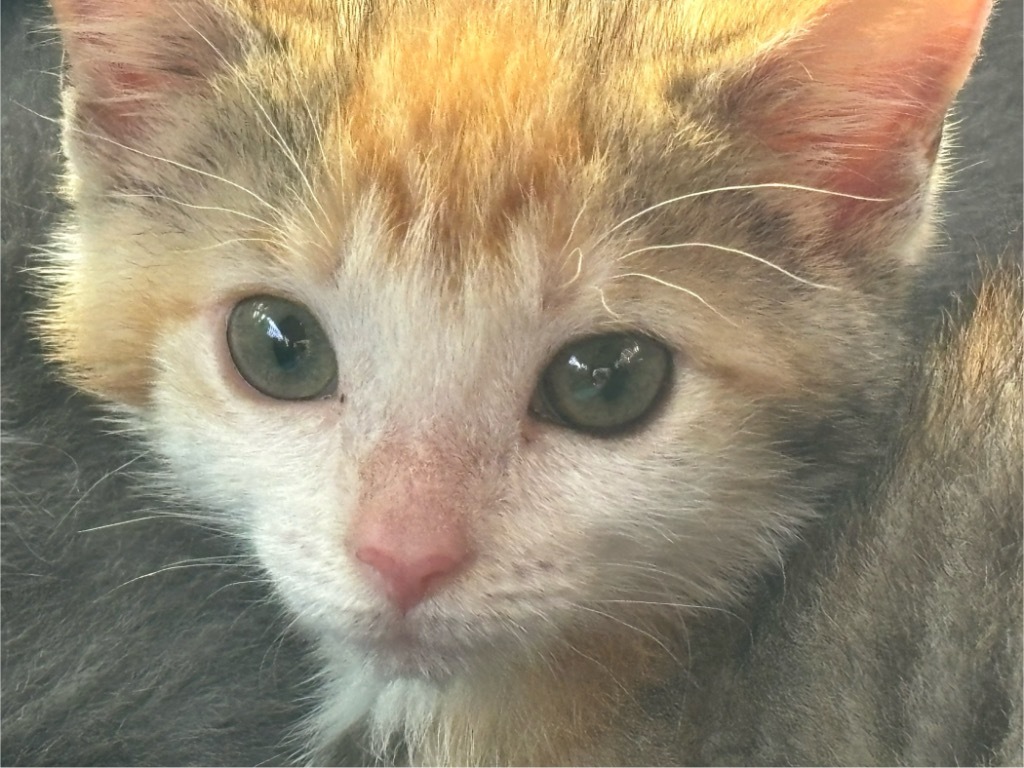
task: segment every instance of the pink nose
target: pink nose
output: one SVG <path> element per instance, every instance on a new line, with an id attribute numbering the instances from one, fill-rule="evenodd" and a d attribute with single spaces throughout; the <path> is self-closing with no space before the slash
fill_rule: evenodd
<path id="1" fill-rule="evenodd" d="M 397 553 L 391 553 L 373 545 L 363 545 L 356 550 L 355 555 L 357 559 L 371 567 L 381 578 L 386 595 L 404 615 L 461 568 L 466 558 L 464 552 L 436 552 L 404 557 Z"/>

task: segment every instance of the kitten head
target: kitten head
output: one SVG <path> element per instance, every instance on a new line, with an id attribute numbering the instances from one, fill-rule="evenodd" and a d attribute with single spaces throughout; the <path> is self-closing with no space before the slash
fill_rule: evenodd
<path id="1" fill-rule="evenodd" d="M 902 350 L 897 301 L 927 241 L 942 118 L 974 58 L 989 4 L 981 0 L 841 0 L 793 3 L 372 3 L 293 0 L 268 7 L 239 0 L 54 0 L 69 59 L 65 138 L 73 212 L 52 267 L 53 299 L 43 327 L 50 350 L 79 384 L 135 413 L 180 486 L 253 544 L 289 604 L 333 651 L 390 678 L 440 679 L 473 670 L 478 660 L 550 651 L 571 634 L 647 627 L 741 592 L 745 580 L 772 561 L 819 501 L 871 454 L 875 422 L 884 418 Z"/>

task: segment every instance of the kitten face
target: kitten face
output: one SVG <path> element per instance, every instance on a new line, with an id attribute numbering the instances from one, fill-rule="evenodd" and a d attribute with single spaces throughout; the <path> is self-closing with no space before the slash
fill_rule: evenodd
<path id="1" fill-rule="evenodd" d="M 550 252 L 534 227 L 519 226 L 506 277 L 492 272 L 465 275 L 461 292 L 453 296 L 410 252 L 406 269 L 380 262 L 379 254 L 396 247 L 372 221 L 356 225 L 363 239 L 346 241 L 337 274 L 326 280 L 298 271 L 270 282 L 241 280 L 257 292 L 273 291 L 302 303 L 318 318 L 339 361 L 337 388 L 326 398 L 303 402 L 273 400 L 253 390 L 233 368 L 225 332 L 231 299 L 209 308 L 163 337 L 152 411 L 158 446 L 183 478 L 251 538 L 293 607 L 322 633 L 356 644 L 389 673 L 436 675 L 460 669 L 483 648 L 539 642 L 573 622 L 589 624 L 619 601 L 702 601 L 726 589 L 733 574 L 772 554 L 778 532 L 806 509 L 742 504 L 742 496 L 791 463 L 749 437 L 757 413 L 690 354 L 684 324 L 666 321 L 672 288 L 646 292 L 621 281 L 638 298 L 618 292 L 611 268 L 631 246 L 606 244 L 572 256 Z M 662 338 L 674 358 L 669 389 L 648 421 L 622 435 L 598 437 L 541 418 L 529 409 L 543 371 L 560 347 L 584 335 L 623 329 Z M 419 545 L 454 552 L 460 563 L 407 612 L 398 610 L 378 572 L 355 555 L 369 541 L 404 552 Z M 544 295 L 561 289 L 561 301 L 545 307 Z"/>
<path id="2" fill-rule="evenodd" d="M 683 8 L 474 8 L 468 3 L 382 7 L 370 18 L 315 2 L 277 10 L 186 2 L 149 17 L 120 2 L 103 12 L 69 0 L 56 5 L 73 63 L 66 138 L 77 210 L 55 271 L 56 298 L 47 329 L 52 349 L 83 385 L 131 407 L 180 486 L 253 544 L 291 609 L 333 652 L 386 678 L 442 679 L 515 657 L 557 650 L 568 634 L 631 626 L 643 634 L 697 606 L 730 599 L 781 550 L 818 501 L 860 466 L 893 386 L 902 342 L 891 311 L 906 267 L 927 241 L 930 173 L 941 116 L 977 45 L 984 4 L 973 4 L 943 22 L 922 4 L 908 3 L 909 46 L 894 53 L 863 32 L 889 13 L 882 4 L 837 3 L 835 9 L 751 7 L 742 17 L 709 3 L 697 24 Z M 619 332 L 644 341 L 662 371 L 628 427 L 597 433 L 544 410 L 551 365 L 568 365 L 567 345 Z M 300 304 L 301 343 L 277 341 L 278 379 L 312 345 L 334 366 L 301 398 L 275 396 L 274 385 L 253 386 L 229 341 L 234 309 L 254 296 Z M 897 73 L 899 99 L 851 54 L 865 44 Z M 950 66 L 916 69 L 916 50 L 942 39 Z M 594 373 L 580 398 L 604 391 Z"/>

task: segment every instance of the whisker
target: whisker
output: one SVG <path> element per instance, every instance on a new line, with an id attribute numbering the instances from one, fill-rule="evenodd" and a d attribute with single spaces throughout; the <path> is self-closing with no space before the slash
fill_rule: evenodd
<path id="1" fill-rule="evenodd" d="M 88 488 L 82 494 L 71 506 L 62 518 L 61 523 L 72 515 L 82 502 L 100 485 L 112 477 L 120 473 L 128 467 L 143 458 L 146 454 L 138 454 L 114 469 L 105 473 Z"/>
<path id="2" fill-rule="evenodd" d="M 669 573 L 655 568 L 628 568 L 618 564 L 616 570 L 622 581 L 611 588 L 611 595 L 626 602 L 643 597 L 663 599 L 675 603 L 682 600 L 702 602 L 706 598 L 714 598 L 714 594 L 709 592 L 707 588 L 686 575 Z"/>
<path id="3" fill-rule="evenodd" d="M 209 206 L 190 203 L 169 196 L 150 193 L 110 193 L 107 197 L 118 199 L 131 199 L 138 198 L 165 201 L 176 205 L 195 210 L 218 212 L 230 214 L 264 225 L 283 235 L 284 233 L 266 220 L 259 217 L 236 210 L 218 206 Z"/>
<path id="4" fill-rule="evenodd" d="M 64 457 L 70 462 L 74 469 L 74 479 L 71 486 L 77 486 L 77 482 L 81 475 L 81 470 L 78 462 L 73 455 L 66 450 L 55 445 L 45 442 L 41 442 L 5 432 L 0 439 L 0 446 L 7 445 L 29 446 L 56 452 Z"/>
<path id="5" fill-rule="evenodd" d="M 740 255 L 769 267 L 798 282 L 819 289 L 836 291 L 841 290 L 834 286 L 818 283 L 802 278 L 764 258 L 736 248 L 712 243 L 700 242 L 683 242 L 672 244 L 654 245 L 636 249 L 625 254 L 620 258 L 625 259 L 631 256 L 647 252 L 681 248 L 702 247 Z"/>
<path id="6" fill-rule="evenodd" d="M 277 246 L 281 244 L 278 241 L 267 238 L 230 238 L 232 239 L 221 240 L 210 245 L 195 248 L 181 249 L 177 252 L 201 252 L 211 250 L 216 250 L 230 245 L 255 243 L 267 244 Z"/>
<path id="7" fill-rule="evenodd" d="M 253 577 L 246 579 L 233 581 L 222 585 L 207 596 L 206 600 L 211 600 L 223 591 L 233 587 L 243 587 L 255 585 L 260 586 L 272 586 L 274 582 L 268 578 Z M 244 610 L 237 615 L 232 623 L 232 626 L 239 621 L 243 616 L 245 612 L 253 606 L 247 606 Z M 243 564 L 230 564 L 240 566 Z"/>
<path id="8" fill-rule="evenodd" d="M 610 681 L 614 684 L 629 698 L 633 698 L 633 694 L 612 671 L 607 665 L 599 661 L 592 656 L 584 652 L 572 642 L 556 634 L 562 646 L 593 664 L 604 671 Z M 557 671 L 554 663 L 550 659 L 547 663 L 550 670 L 553 672 Z"/>
<path id="9" fill-rule="evenodd" d="M 264 200 L 251 189 L 237 182 L 211 172 L 173 160 L 137 150 L 134 146 L 129 146 L 108 136 L 83 130 L 75 127 L 75 132 L 84 136 L 113 144 L 122 150 L 138 155 L 149 160 L 153 160 L 192 173 L 226 184 L 240 190 L 271 211 L 275 211 L 274 207 Z"/>
<path id="10" fill-rule="evenodd" d="M 619 624 L 646 637 L 651 640 L 664 650 L 672 659 L 678 662 L 678 659 L 665 643 L 654 635 L 647 631 L 615 616 L 593 608 L 577 603 L 574 608 L 596 614 Z"/>
<path id="11" fill-rule="evenodd" d="M 154 520 L 172 520 L 170 516 L 162 514 L 155 514 L 146 516 L 133 518 L 116 522 L 79 530 L 78 534 L 90 533 L 135 523 L 139 523 Z"/>
<path id="12" fill-rule="evenodd" d="M 863 196 L 803 185 L 778 182 L 762 183 L 725 186 L 697 191 L 670 198 L 654 204 L 628 217 L 612 227 L 601 239 L 610 235 L 631 222 L 649 213 L 664 207 L 686 200 L 722 192 L 737 191 L 745 191 L 772 188 L 811 192 L 849 199 L 868 202 L 889 202 L 892 198 L 880 198 Z"/>
<path id="13" fill-rule="evenodd" d="M 619 319 L 621 315 L 612 310 L 607 302 L 606 297 L 604 291 L 601 287 L 595 287 L 599 294 L 601 303 L 606 312 L 614 318 Z"/>
<path id="14" fill-rule="evenodd" d="M 102 141 L 134 154 L 184 170 L 212 180 L 226 184 L 250 196 L 271 211 L 277 211 L 272 205 L 255 192 L 236 182 L 213 173 L 167 158 L 151 154 L 139 149 L 124 144 L 106 136 L 81 129 L 73 126 L 75 133 L 91 139 Z M 62 120 L 44 115 L 23 105 L 17 104 L 39 118 L 61 125 Z"/>
<path id="15" fill-rule="evenodd" d="M 613 604 L 634 605 L 668 607 L 703 612 L 717 612 L 739 618 L 736 613 L 727 609 L 721 607 L 690 603 L 671 601 L 662 601 L 631 599 L 598 599 L 593 602 L 604 604 Z"/>
<path id="16" fill-rule="evenodd" d="M 606 562 L 608 567 L 624 570 L 634 570 L 657 575 L 658 577 L 673 579 L 690 585 L 690 579 L 678 573 L 648 562 L 638 561 L 626 561 L 610 560 Z"/>
<path id="17" fill-rule="evenodd" d="M 174 571 L 208 567 L 226 568 L 233 567 L 251 567 L 248 562 L 236 563 L 223 562 L 225 557 L 221 556 L 216 558 L 207 558 L 213 561 L 211 562 L 183 561 L 165 566 L 156 570 L 141 575 L 128 580 L 120 584 L 111 591 L 112 592 L 127 586 L 133 583 L 162 574 Z M 204 560 L 203 557 L 197 560 Z"/>
<path id="18" fill-rule="evenodd" d="M 577 263 L 574 275 L 565 283 L 560 287 L 564 289 L 571 285 L 580 277 L 582 270 L 582 264 L 584 256 L 583 250 L 579 247 L 577 247 L 568 255 L 577 254 Z"/>
<path id="19" fill-rule="evenodd" d="M 260 663 L 261 672 L 266 666 L 269 658 L 273 652 L 273 657 L 270 661 L 270 668 L 277 664 L 277 660 L 281 649 L 293 629 L 303 617 L 302 612 L 296 612 L 287 623 L 276 635 L 267 648 Z M 273 584 L 273 579 L 268 581 Z"/>
<path id="20" fill-rule="evenodd" d="M 726 322 L 735 327 L 739 327 L 737 324 L 729 319 L 697 293 L 691 290 L 649 274 L 637 272 L 631 272 L 618 275 L 614 279 L 622 279 L 632 277 L 636 277 L 646 279 L 669 288 L 677 290 L 697 300 Z"/>
<path id="21" fill-rule="evenodd" d="M 262 124 L 265 132 L 277 145 L 284 155 L 293 165 L 315 204 L 319 207 L 322 214 L 328 218 L 328 214 L 316 194 L 306 172 L 285 140 L 277 124 L 272 118 L 261 101 L 243 78 L 239 78 L 240 82 L 265 120 Z M 179 11 L 175 11 L 185 24 L 189 26 L 212 50 L 225 66 L 230 68 L 231 64 L 221 51 Z M 307 207 L 314 224 L 326 241 L 330 240 L 316 221 Z M 272 130 L 273 134 L 265 127 L 269 125 Z"/>
<path id="22" fill-rule="evenodd" d="M 306 88 L 302 87 L 303 81 L 302 77 L 296 72 L 293 57 L 286 57 L 287 67 L 292 79 L 296 86 L 295 91 L 301 96 L 305 111 L 318 146 L 325 169 L 329 167 L 329 158 L 323 140 L 323 132 L 319 121 L 315 118 L 306 93 Z M 317 202 L 326 217 L 327 213 L 318 200 Z"/>
<path id="23" fill-rule="evenodd" d="M 571 226 L 564 245 L 561 250 L 561 253 L 564 254 L 565 250 L 571 242 L 577 227 L 587 207 L 587 199 L 583 203 L 575 217 Z"/>

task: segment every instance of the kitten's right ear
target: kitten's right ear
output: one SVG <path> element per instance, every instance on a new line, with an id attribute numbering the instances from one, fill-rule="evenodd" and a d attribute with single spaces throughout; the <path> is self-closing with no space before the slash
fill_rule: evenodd
<path id="1" fill-rule="evenodd" d="M 734 93 L 744 98 L 734 113 L 748 131 L 785 160 L 787 180 L 827 188 L 847 195 L 881 199 L 882 206 L 836 197 L 837 222 L 844 222 L 848 230 L 862 228 L 880 213 L 904 206 L 904 219 L 910 215 L 905 204 L 918 198 L 929 182 L 939 148 L 944 115 L 965 80 L 977 54 L 992 0 L 825 0 L 800 34 L 777 41 L 764 50 L 753 67 L 746 67 Z"/>
<path id="2" fill-rule="evenodd" d="M 51 0 L 58 28 L 65 46 L 73 126 L 83 139 L 107 144 L 108 149 L 117 145 L 136 146 L 172 114 L 176 95 L 200 92 L 208 86 L 211 77 L 239 55 L 241 35 L 234 20 L 224 10 L 202 0 Z"/>

